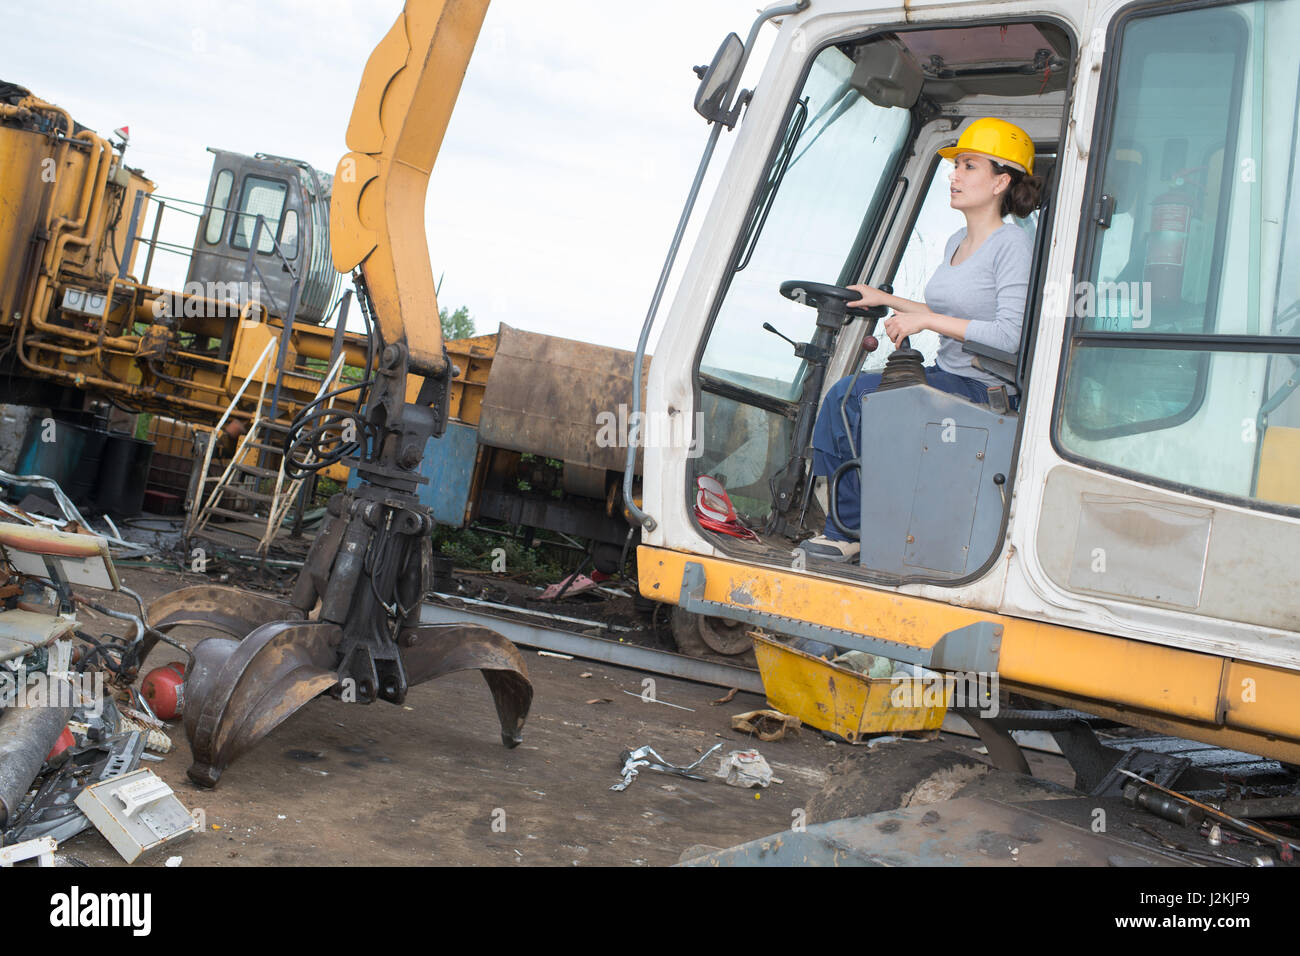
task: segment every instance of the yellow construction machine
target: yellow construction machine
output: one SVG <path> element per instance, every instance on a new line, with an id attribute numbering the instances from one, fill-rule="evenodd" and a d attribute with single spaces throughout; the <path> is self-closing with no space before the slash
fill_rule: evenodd
<path id="1" fill-rule="evenodd" d="M 648 412 L 686 421 L 691 440 L 647 446 L 643 499 L 627 503 L 643 529 L 638 559 L 641 594 L 701 613 L 912 666 L 924 675 L 996 676 L 1004 703 L 968 694 L 963 705 L 999 766 L 1027 768 L 1010 730 L 1035 727 L 1053 732 L 1089 787 L 1108 772 L 1117 752 L 1100 750 L 1086 724 L 1100 718 L 1300 765 L 1300 582 L 1292 556 L 1300 551 L 1300 325 L 1300 185 L 1296 150 L 1298 53 L 1288 38 L 1300 25 L 1296 1 L 904 4 L 814 0 L 768 9 L 758 20 L 781 21 L 772 52 L 753 93 L 734 94 L 748 44 L 733 36 L 705 78 L 699 106 L 717 130 L 745 117 L 658 341 L 648 383 Z M 987 405 L 947 395 L 924 382 L 938 340 L 926 332 L 909 349 L 871 348 L 881 316 L 848 307 L 860 282 L 918 300 L 962 219 L 950 208 L 948 166 L 937 154 L 983 116 L 1013 121 L 1033 138 L 1034 170 L 1046 180 L 1041 208 L 1014 224 L 1034 237 L 1021 340 L 1008 350 L 964 346 L 992 382 Z M 846 413 L 825 400 L 831 385 L 865 367 L 893 385 L 862 399 L 847 472 L 861 479 L 861 521 L 839 529 L 861 540 L 856 559 L 835 564 L 794 547 L 822 527 L 811 469 L 813 420 Z M 823 661 L 784 656 L 764 675 L 771 700 L 805 707 L 844 737 L 858 732 L 858 714 L 835 700 L 840 671 Z M 723 484 L 756 540 L 708 528 L 695 505 L 706 480 Z M 799 341 L 761 335 L 765 319 Z M 644 349 L 656 314 L 656 300 L 640 337 Z M 1005 709 L 1007 692 L 1035 705 Z"/>
<path id="2" fill-rule="evenodd" d="M 764 9 L 743 38 L 732 33 L 701 75 L 695 107 L 710 125 L 706 146 L 642 330 L 629 384 L 642 382 L 645 353 L 683 235 L 720 136 L 738 132 L 659 337 L 644 402 L 636 386 L 607 400 L 633 407 L 632 423 L 660 422 L 657 440 L 627 439 L 623 510 L 639 533 L 638 578 L 643 597 L 785 637 L 763 672 L 769 699 L 808 709 L 810 723 L 851 740 L 872 731 L 837 695 L 835 653 L 858 651 L 906 668 L 919 680 L 973 677 L 980 693 L 953 704 L 982 735 L 997 766 L 1025 769 L 1013 729 L 1049 729 L 1088 786 L 1113 769 L 1088 726 L 1101 718 L 1300 765 L 1300 571 L 1300 400 L 1295 397 L 1300 346 L 1300 185 L 1295 158 L 1300 0 L 1110 3 L 969 0 L 940 4 L 800 0 Z M 255 601 L 207 587 L 167 597 L 149 612 L 152 629 L 206 621 L 234 638 L 200 644 L 191 676 L 193 777 L 212 785 L 231 758 L 320 691 L 400 701 L 409 683 L 468 665 L 485 669 L 508 743 L 516 742 L 532 694 L 516 651 L 485 628 L 419 626 L 430 517 L 414 496 L 421 456 L 445 423 L 451 368 L 440 337 L 422 214 L 427 181 L 488 0 L 411 0 L 369 60 L 332 190 L 334 266 L 358 271 L 361 308 L 373 318 L 375 361 L 352 409 L 312 412 L 317 436 L 352 431 L 358 487 L 336 496 L 290 602 Z M 881 312 L 850 307 L 858 282 L 917 299 L 955 227 L 940 150 L 977 119 L 997 116 L 1028 132 L 1045 186 L 1041 209 L 1014 225 L 1032 234 L 1033 257 L 1021 339 L 1011 350 L 968 349 L 993 384 L 986 403 L 950 396 L 925 381 L 937 340 L 873 349 Z M 832 384 L 865 368 L 892 381 L 860 404 L 851 469 L 863 486 L 861 520 L 844 526 L 812 472 L 814 420 L 847 412 L 825 401 Z M 855 561 L 830 563 L 795 547 L 822 527 L 822 509 L 861 545 Z M 752 90 L 739 85 L 761 29 L 777 27 L 771 53 Z M 78 349 L 108 348 L 118 340 L 94 326 Z M 1002 710 L 1008 692 L 1034 705 Z"/>
<path id="3" fill-rule="evenodd" d="M 328 259 L 330 178 L 301 161 L 217 150 L 206 204 L 156 197 L 154 184 L 126 163 L 127 131 L 110 140 L 82 127 L 64 110 L 15 85 L 0 83 L 0 160 L 5 171 L 0 219 L 0 247 L 6 267 L 0 278 L 0 324 L 9 402 L 60 407 L 63 390 L 88 391 L 132 410 L 151 411 L 209 425 L 221 418 L 248 378 L 282 384 L 285 420 L 316 391 L 324 364 L 343 353 L 347 364 L 359 370 L 365 361 L 366 337 L 318 327 L 337 303 L 338 276 Z M 187 281 L 179 292 L 151 285 L 148 279 L 157 253 L 183 251 L 189 258 Z M 157 238 L 167 210 L 198 219 L 193 249 L 177 250 Z M 271 344 L 278 364 L 258 360 Z M 141 277 L 137 279 L 141 245 L 148 246 Z"/>

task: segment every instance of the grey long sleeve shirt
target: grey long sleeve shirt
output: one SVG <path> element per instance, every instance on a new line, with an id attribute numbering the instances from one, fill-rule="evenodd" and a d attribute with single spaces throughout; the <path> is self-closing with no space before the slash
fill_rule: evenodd
<path id="1" fill-rule="evenodd" d="M 948 240 L 943 261 L 925 288 L 925 303 L 932 312 L 970 320 L 966 333 L 967 340 L 1010 352 L 1018 352 L 1027 294 L 1034 237 L 1017 225 L 1008 222 L 994 232 L 968 257 L 957 266 L 950 265 L 953 255 L 967 232 L 963 227 Z M 970 355 L 962 351 L 962 342 L 942 335 L 937 358 L 938 365 L 946 371 L 992 385 L 1002 384 L 997 378 L 973 367 Z"/>

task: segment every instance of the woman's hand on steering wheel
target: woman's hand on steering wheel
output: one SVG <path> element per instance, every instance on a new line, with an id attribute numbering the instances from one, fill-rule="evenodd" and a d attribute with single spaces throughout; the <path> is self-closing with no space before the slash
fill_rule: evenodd
<path id="1" fill-rule="evenodd" d="M 925 329 L 929 327 L 926 320 L 932 313 L 904 313 L 894 312 L 884 321 L 884 330 L 896 348 L 902 339 Z"/>
<path id="2" fill-rule="evenodd" d="M 857 300 L 846 303 L 846 307 L 866 307 L 887 306 L 892 296 L 877 288 L 862 284 L 845 287 L 861 296 Z"/>

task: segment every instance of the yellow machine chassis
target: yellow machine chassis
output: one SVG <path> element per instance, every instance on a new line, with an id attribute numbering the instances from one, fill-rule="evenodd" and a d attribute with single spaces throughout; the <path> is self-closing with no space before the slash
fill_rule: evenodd
<path id="1" fill-rule="evenodd" d="M 998 679 L 1004 689 L 1155 731 L 1300 765 L 1300 672 L 1075 628 L 966 608 L 868 586 L 847 584 L 793 572 L 647 546 L 638 548 L 640 594 L 659 602 L 678 603 L 686 562 L 701 564 L 706 575 L 705 600 L 854 632 L 921 648 L 931 647 L 946 633 L 984 620 L 1002 626 Z"/>

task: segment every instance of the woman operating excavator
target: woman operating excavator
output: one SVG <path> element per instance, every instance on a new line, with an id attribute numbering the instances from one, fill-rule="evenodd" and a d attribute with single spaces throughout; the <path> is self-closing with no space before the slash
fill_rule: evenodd
<path id="1" fill-rule="evenodd" d="M 1030 272 L 1032 236 L 1004 219 L 1009 214 L 1025 218 L 1038 206 L 1043 181 L 1033 175 L 1034 147 L 1029 135 L 1016 125 L 993 117 L 972 121 L 954 146 L 940 149 L 938 154 L 956 164 L 950 176 L 950 206 L 964 215 L 967 224 L 948 239 L 943 261 L 925 287 L 925 302 L 911 301 L 863 284 L 848 287 L 861 296 L 848 306 L 884 306 L 894 311 L 884 322 L 884 330 L 896 347 L 911 335 L 929 329 L 941 336 L 936 365 L 925 368 L 927 385 L 988 405 L 988 388 L 1002 382 L 974 366 L 961 344 L 966 340 L 1009 352 L 1018 350 Z M 828 476 L 853 456 L 849 429 L 858 429 L 862 396 L 879 387 L 882 373 L 859 374 L 847 400 L 848 428 L 839 412 L 852 380 L 844 378 L 829 389 L 814 429 L 814 475 Z M 828 519 L 823 533 L 799 545 L 808 556 L 838 562 L 853 562 L 860 550 L 858 542 L 849 540 Z M 857 474 L 849 474 L 839 485 L 837 501 L 841 521 L 850 529 L 859 525 L 861 493 Z"/>

